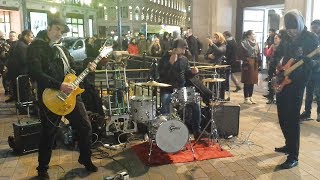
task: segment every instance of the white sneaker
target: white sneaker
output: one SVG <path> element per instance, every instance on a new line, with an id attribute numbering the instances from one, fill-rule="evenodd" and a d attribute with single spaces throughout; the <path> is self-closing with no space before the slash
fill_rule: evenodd
<path id="1" fill-rule="evenodd" d="M 317 114 L 317 120 L 316 118 L 317 122 L 320 122 L 320 113 Z"/>
<path id="2" fill-rule="evenodd" d="M 249 99 L 250 100 L 252 104 L 256 104 L 256 103 L 251 96 Z"/>
<path id="3" fill-rule="evenodd" d="M 244 104 L 252 104 L 252 103 L 249 98 L 245 98 L 244 100 Z"/>

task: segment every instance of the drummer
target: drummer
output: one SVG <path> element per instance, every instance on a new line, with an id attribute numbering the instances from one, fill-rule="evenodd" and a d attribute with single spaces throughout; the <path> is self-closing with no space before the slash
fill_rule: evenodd
<path id="1" fill-rule="evenodd" d="M 160 82 L 172 85 L 172 86 L 165 88 L 161 88 L 160 93 L 162 106 L 161 111 L 162 114 L 168 114 L 172 113 L 171 106 L 171 96 L 174 88 L 179 89 L 185 86 L 187 80 L 195 76 L 199 72 L 196 67 L 190 68 L 190 66 L 187 58 L 185 55 L 187 47 L 186 41 L 182 39 L 178 39 L 173 42 L 172 50 L 164 54 L 159 63 L 158 70 L 159 68 L 159 74 Z M 201 111 L 199 103 L 193 102 L 189 104 L 192 105 L 193 113 L 192 122 L 191 122 L 193 133 L 196 140 L 200 134 Z"/>

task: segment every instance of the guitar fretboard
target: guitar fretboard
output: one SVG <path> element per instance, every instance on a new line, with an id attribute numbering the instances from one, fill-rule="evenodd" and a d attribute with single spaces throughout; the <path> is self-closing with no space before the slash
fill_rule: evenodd
<path id="1" fill-rule="evenodd" d="M 90 71 L 88 67 L 76 78 L 76 79 L 73 83 L 74 86 L 77 87 L 89 73 Z M 99 61 L 103 58 L 99 55 L 92 63 L 96 64 L 100 62 Z"/>

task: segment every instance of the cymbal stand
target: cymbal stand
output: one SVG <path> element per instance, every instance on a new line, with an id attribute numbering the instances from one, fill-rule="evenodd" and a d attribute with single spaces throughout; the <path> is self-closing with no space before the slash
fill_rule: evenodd
<path id="1" fill-rule="evenodd" d="M 219 98 L 220 92 L 219 93 L 220 87 L 220 83 L 222 82 L 214 82 L 218 84 L 213 84 L 212 87 L 212 97 L 210 101 L 210 105 L 211 117 L 210 119 L 204 128 L 204 129 L 196 140 L 194 145 L 199 141 L 201 137 L 208 127 L 210 124 L 210 135 L 208 139 L 209 144 L 213 145 L 214 143 L 218 143 L 218 138 L 219 136 L 216 124 L 214 118 L 214 113 L 217 110 L 215 106 L 217 101 L 218 102 L 219 102 Z M 215 68 L 215 72 L 213 75 L 214 78 L 218 78 L 219 77 Z M 216 96 L 215 94 L 214 92 L 216 92 Z M 222 151 L 221 147 L 220 148 Z"/>
<path id="2" fill-rule="evenodd" d="M 152 124 L 151 121 L 148 121 L 147 123 L 148 131 L 149 149 L 148 158 L 148 162 L 150 163 L 152 151 L 153 143 L 153 138 L 151 132 L 148 130 L 151 129 Z M 156 109 L 156 104 L 153 103 L 155 103 L 153 94 L 153 90 L 154 90 L 153 86 L 151 86 L 152 95 L 151 100 L 152 101 L 151 116 L 152 120 L 156 119 L 155 118 L 153 105 L 154 106 L 155 106 Z"/>

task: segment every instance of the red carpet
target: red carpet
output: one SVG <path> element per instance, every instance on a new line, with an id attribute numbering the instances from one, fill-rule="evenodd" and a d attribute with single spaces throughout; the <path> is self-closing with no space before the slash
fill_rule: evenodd
<path id="1" fill-rule="evenodd" d="M 189 144 L 187 144 L 187 150 L 182 150 L 174 154 L 169 154 L 159 149 L 155 143 L 153 146 L 153 148 L 150 162 L 148 162 L 149 145 L 148 141 L 143 143 L 132 146 L 133 151 L 136 153 L 139 158 L 144 164 L 154 166 L 175 163 L 180 163 L 185 162 L 198 161 L 218 158 L 231 157 L 232 155 L 231 153 L 225 150 L 221 150 L 219 146 L 220 145 L 207 146 L 206 144 L 202 144 L 198 143 L 193 147 L 195 152 L 195 161 L 193 158 L 192 152 L 190 148 Z"/>

